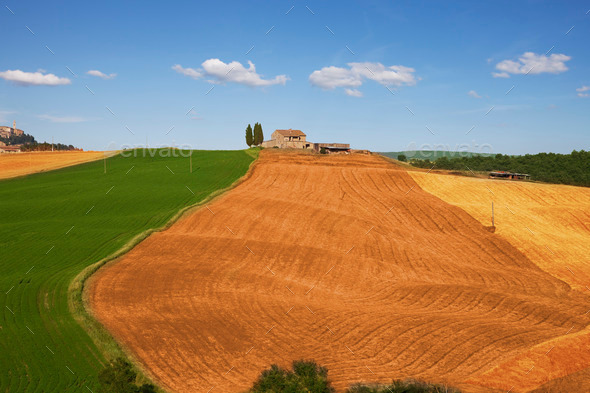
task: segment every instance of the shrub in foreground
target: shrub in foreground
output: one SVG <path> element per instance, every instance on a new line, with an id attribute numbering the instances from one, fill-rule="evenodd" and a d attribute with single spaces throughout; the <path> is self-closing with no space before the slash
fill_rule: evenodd
<path id="1" fill-rule="evenodd" d="M 263 371 L 258 379 L 248 393 L 298 393 L 302 392 L 313 393 L 332 393 L 335 391 L 331 385 L 327 375 L 327 369 L 319 366 L 314 361 L 305 361 L 302 360 L 293 362 L 293 370 L 287 370 L 276 365 L 272 365 L 269 369 Z"/>
<path id="2" fill-rule="evenodd" d="M 118 358 L 100 372 L 98 377 L 101 387 L 101 393 L 156 393 L 154 385 L 146 384 L 139 386 L 135 384 L 136 380 L 136 373 L 133 369 L 131 364 L 122 358 Z"/>
<path id="3" fill-rule="evenodd" d="M 328 372 L 326 368 L 319 366 L 313 361 L 305 361 L 302 360 L 293 362 L 292 370 L 287 370 L 273 364 L 269 369 L 263 371 L 258 379 L 247 393 L 334 393 L 335 391 L 328 378 Z M 356 384 L 347 389 L 345 393 L 460 393 L 458 390 L 441 385 L 431 384 L 415 380 L 395 380 L 390 384 L 376 384 L 370 385 Z"/>
<path id="4" fill-rule="evenodd" d="M 446 386 L 426 383 L 421 381 L 411 380 L 402 381 L 400 380 L 394 380 L 391 384 L 383 385 L 367 385 L 357 384 L 350 387 L 345 393 L 460 393 L 458 390 L 450 388 Z"/>

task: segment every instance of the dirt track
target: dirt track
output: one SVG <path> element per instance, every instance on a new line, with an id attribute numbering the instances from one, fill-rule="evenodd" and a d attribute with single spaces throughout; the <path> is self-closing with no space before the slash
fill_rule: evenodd
<path id="1" fill-rule="evenodd" d="M 10 153 L 0 154 L 0 179 L 8 178 L 57 169 L 103 158 L 105 154 L 110 155 L 110 152 L 99 152 L 91 151 L 87 152 L 75 151 L 70 152 L 43 152 L 21 153 Z"/>
<path id="2" fill-rule="evenodd" d="M 262 369 L 275 362 L 286 366 L 292 359 L 311 358 L 328 367 L 337 388 L 342 389 L 355 381 L 386 381 L 396 377 L 418 377 L 477 390 L 476 376 L 532 347 L 559 336 L 579 333 L 590 321 L 587 311 L 590 298 L 538 268 L 511 244 L 489 231 L 467 213 L 423 191 L 405 171 L 373 156 L 308 156 L 264 151 L 249 179 L 208 206 L 187 216 L 166 231 L 151 236 L 118 261 L 99 271 L 91 284 L 89 296 L 95 314 L 125 347 L 129 348 L 156 379 L 174 392 L 238 392 L 250 386 Z"/>

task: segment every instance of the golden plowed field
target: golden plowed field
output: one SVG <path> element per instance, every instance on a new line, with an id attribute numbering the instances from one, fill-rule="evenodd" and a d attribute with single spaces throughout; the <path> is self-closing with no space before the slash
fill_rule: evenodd
<path id="1" fill-rule="evenodd" d="M 20 153 L 12 153 L 0 154 L 0 179 L 9 178 L 39 172 L 57 169 L 103 158 L 108 152 L 102 152 L 90 151 L 86 152 L 78 151 L 67 151 L 65 152 L 42 152 Z"/>
<path id="2" fill-rule="evenodd" d="M 590 282 L 590 189 L 570 186 L 475 178 L 411 171 L 411 176 L 422 188 L 449 203 L 461 208 L 485 225 L 491 225 L 491 206 L 493 200 L 496 233 L 514 245 L 545 271 L 566 282 L 579 291 L 589 294 Z M 572 373 L 581 369 L 590 367 L 590 331 L 584 331 L 577 335 L 569 335 L 530 350 L 489 372 L 480 379 L 503 379 L 512 374 L 515 385 L 524 388 Z M 571 370 L 571 362 L 559 362 L 560 357 L 570 358 L 576 362 L 575 370 Z M 527 379 L 518 377 L 526 373 Z M 543 354 L 550 349 L 549 354 Z"/>
<path id="3" fill-rule="evenodd" d="M 463 210 L 423 191 L 406 171 L 375 156 L 315 156 L 263 151 L 248 179 L 207 206 L 190 213 L 167 230 L 151 236 L 120 259 L 100 270 L 89 284 L 89 301 L 94 314 L 160 384 L 174 392 L 240 392 L 247 388 L 271 362 L 287 366 L 293 359 L 310 358 L 327 367 L 339 391 L 356 381 L 385 381 L 412 376 L 462 387 L 469 391 L 489 390 L 491 381 L 504 390 L 503 380 L 488 374 L 485 381 L 477 378 L 525 352 L 567 335 L 578 338 L 590 322 L 590 297 L 544 271 L 500 235 L 492 233 Z M 575 360 L 566 358 L 572 373 L 576 371 Z"/>

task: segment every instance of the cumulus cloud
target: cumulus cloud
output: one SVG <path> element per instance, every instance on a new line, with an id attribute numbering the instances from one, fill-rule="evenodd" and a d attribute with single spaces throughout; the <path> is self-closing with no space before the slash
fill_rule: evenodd
<path id="1" fill-rule="evenodd" d="M 510 76 L 510 74 L 536 74 L 547 73 L 558 74 L 567 71 L 568 69 L 565 63 L 571 59 L 571 57 L 564 54 L 552 54 L 549 56 L 542 54 L 536 54 L 532 52 L 526 52 L 519 57 L 517 61 L 511 60 L 504 60 L 496 64 L 495 68 L 501 72 L 492 72 L 493 77 L 501 77 L 506 78 Z"/>
<path id="2" fill-rule="evenodd" d="M 351 89 L 347 88 L 346 90 L 345 88 L 345 93 L 350 96 L 357 97 L 362 97 L 363 95 L 364 94 L 360 91 L 356 89 Z"/>
<path id="3" fill-rule="evenodd" d="M 352 73 L 350 69 L 341 68 L 339 67 L 332 66 L 328 67 L 325 67 L 320 70 L 313 71 L 308 80 L 314 85 L 326 89 L 333 89 L 337 87 L 358 87 L 362 85 L 362 78 Z"/>
<path id="4" fill-rule="evenodd" d="M 218 59 L 213 58 L 205 61 L 201 65 L 201 69 L 184 68 L 180 65 L 174 65 L 172 69 L 186 76 L 196 79 L 207 77 L 210 83 L 222 83 L 231 82 L 245 85 L 253 87 L 268 86 L 280 84 L 284 85 L 289 78 L 285 75 L 278 75 L 271 79 L 265 79 L 259 74 L 256 71 L 255 65 L 250 61 L 248 61 L 248 68 L 244 67 L 240 62 L 234 61 L 226 63 Z"/>
<path id="5" fill-rule="evenodd" d="M 474 98 L 479 98 L 477 99 L 481 98 L 481 96 L 477 94 L 478 93 L 474 90 L 470 90 L 467 94 L 470 96 Z"/>
<path id="6" fill-rule="evenodd" d="M 84 122 L 92 120 L 87 118 L 72 116 L 55 116 L 49 115 L 43 114 L 45 115 L 39 115 L 38 118 L 55 123 L 75 123 Z"/>
<path id="7" fill-rule="evenodd" d="M 329 66 L 312 72 L 309 77 L 310 84 L 326 90 L 330 90 L 340 87 L 346 88 L 345 93 L 353 96 L 359 97 L 363 94 L 355 88 L 359 87 L 363 84 L 364 80 L 372 80 L 384 86 L 389 86 L 414 85 L 417 79 L 414 75 L 415 69 L 399 65 L 389 66 L 385 66 L 380 63 L 361 62 L 357 63 L 348 63 L 348 68 Z"/>
<path id="8" fill-rule="evenodd" d="M 98 70 L 90 70 L 86 72 L 89 75 L 99 77 L 106 80 L 115 78 L 117 75 L 116 73 L 106 74 Z"/>
<path id="9" fill-rule="evenodd" d="M 202 77 L 203 77 L 203 73 L 199 71 L 192 68 L 183 68 L 181 65 L 177 64 L 172 67 L 172 69 L 179 73 L 192 78 L 194 79 L 198 79 Z"/>
<path id="10" fill-rule="evenodd" d="M 492 72 L 492 76 L 496 78 L 508 78 L 511 76 L 506 72 Z"/>
<path id="11" fill-rule="evenodd" d="M 581 98 L 590 97 L 590 93 L 585 93 L 588 91 L 590 91 L 590 86 L 583 86 L 581 87 L 576 89 L 578 97 L 583 97 Z"/>
<path id="12" fill-rule="evenodd" d="M 66 85 L 71 84 L 70 79 L 56 76 L 56 75 L 39 71 L 35 72 L 26 72 L 19 70 L 9 70 L 5 71 L 0 71 L 0 78 L 10 81 L 16 84 L 25 86 L 38 85 L 54 86 L 59 85 Z"/>

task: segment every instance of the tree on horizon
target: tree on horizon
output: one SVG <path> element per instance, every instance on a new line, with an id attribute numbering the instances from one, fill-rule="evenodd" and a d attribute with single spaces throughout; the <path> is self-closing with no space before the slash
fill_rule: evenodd
<path id="1" fill-rule="evenodd" d="M 246 129 L 246 134 L 245 136 L 247 145 L 250 147 L 253 145 L 254 141 L 253 131 L 251 126 L 249 123 Z"/>
<path id="2" fill-rule="evenodd" d="M 264 139 L 262 127 L 260 123 L 255 123 L 254 129 L 253 131 L 254 141 L 254 145 L 258 146 L 262 143 Z"/>

